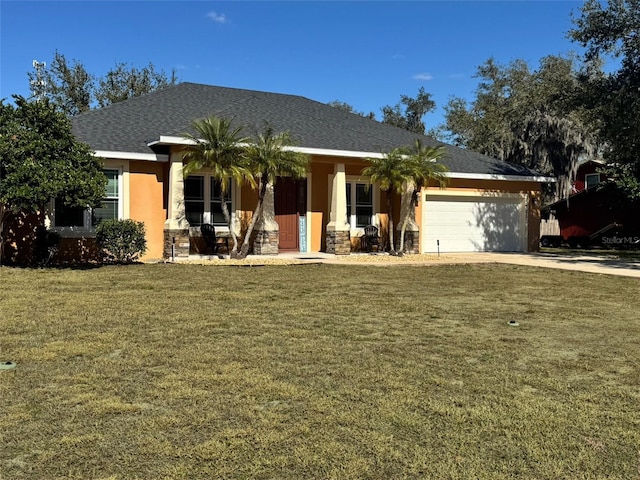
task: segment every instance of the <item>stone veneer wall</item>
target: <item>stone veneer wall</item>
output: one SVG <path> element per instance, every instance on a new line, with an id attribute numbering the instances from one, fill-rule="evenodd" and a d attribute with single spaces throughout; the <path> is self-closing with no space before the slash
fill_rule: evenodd
<path id="1" fill-rule="evenodd" d="M 405 253 L 410 254 L 419 254 L 419 231 L 405 231 L 405 235 L 404 242 Z M 398 242 L 399 240 L 399 233 L 398 235 Z"/>
<path id="2" fill-rule="evenodd" d="M 279 237 L 279 231 L 273 231 L 257 230 L 253 246 L 253 253 L 256 255 L 278 255 Z"/>
<path id="3" fill-rule="evenodd" d="M 349 255 L 351 252 L 350 231 L 327 231 L 326 240 L 326 253 L 332 253 L 338 255 Z"/>
<path id="4" fill-rule="evenodd" d="M 190 244 L 189 233 L 189 229 L 170 230 L 164 229 L 164 241 L 163 254 L 164 258 L 171 258 L 172 254 L 172 248 L 173 240 L 175 237 L 175 256 L 183 258 L 189 256 Z"/>

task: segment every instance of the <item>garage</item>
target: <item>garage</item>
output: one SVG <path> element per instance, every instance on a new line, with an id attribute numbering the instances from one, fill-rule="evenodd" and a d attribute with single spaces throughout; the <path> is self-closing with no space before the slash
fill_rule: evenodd
<path id="1" fill-rule="evenodd" d="M 422 211 L 421 248 L 423 253 L 439 252 L 461 252 L 492 251 L 499 252 L 526 251 L 527 243 L 526 214 L 526 196 L 518 194 L 501 194 L 493 192 L 482 195 L 458 195 L 434 194 L 428 192 Z"/>

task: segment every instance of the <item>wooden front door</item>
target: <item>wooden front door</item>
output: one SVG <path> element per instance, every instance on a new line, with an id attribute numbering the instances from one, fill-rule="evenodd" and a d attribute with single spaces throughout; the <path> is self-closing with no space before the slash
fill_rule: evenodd
<path id="1" fill-rule="evenodd" d="M 279 250 L 284 251 L 299 250 L 299 227 L 298 223 L 299 211 L 299 190 L 298 181 L 285 177 L 278 177 L 275 187 L 274 194 L 275 219 L 279 226 Z"/>

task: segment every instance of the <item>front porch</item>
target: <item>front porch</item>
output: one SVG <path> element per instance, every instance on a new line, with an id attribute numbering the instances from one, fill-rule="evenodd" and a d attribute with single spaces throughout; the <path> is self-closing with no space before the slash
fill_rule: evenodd
<path id="1" fill-rule="evenodd" d="M 375 186 L 371 186 L 358 175 L 362 168 L 362 162 L 341 163 L 325 161 L 312 164 L 306 178 L 299 180 L 279 176 L 276 184 L 268 186 L 262 213 L 256 224 L 252 235 L 250 252 L 255 255 L 280 255 L 288 253 L 324 253 L 334 255 L 349 255 L 363 250 L 361 239 L 366 225 L 376 225 L 385 243 L 387 238 L 387 215 L 381 212 L 381 207 L 387 195 Z M 164 227 L 164 258 L 188 258 L 193 255 L 207 255 L 206 245 L 199 231 L 199 223 L 213 223 L 213 198 L 207 199 L 211 187 L 202 194 L 200 216 L 188 210 L 194 202 L 192 192 L 185 192 L 182 157 L 175 153 L 170 160 L 167 217 Z M 229 204 L 234 220 L 234 231 L 241 245 L 257 201 L 256 191 L 242 185 L 234 185 Z M 415 220 L 415 207 L 411 202 L 411 195 L 407 192 L 398 203 L 394 218 L 408 218 L 406 225 L 405 244 L 407 253 L 418 253 L 419 227 Z M 215 225 L 217 236 L 231 237 L 228 227 L 220 222 L 216 212 L 218 221 Z M 402 222 L 396 222 L 396 246 Z M 204 179 L 201 184 L 207 185 L 207 172 L 202 172 Z M 211 210 L 206 211 L 210 200 Z"/>

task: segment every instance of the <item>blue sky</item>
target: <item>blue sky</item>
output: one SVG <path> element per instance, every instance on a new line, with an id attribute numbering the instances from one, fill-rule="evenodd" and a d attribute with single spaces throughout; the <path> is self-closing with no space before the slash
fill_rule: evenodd
<path id="1" fill-rule="evenodd" d="M 583 2 L 577 0 L 487 1 L 176 1 L 55 1 L 1 0 L 0 8 L 0 99 L 15 93 L 29 97 L 28 73 L 34 59 L 50 63 L 56 49 L 69 60 L 75 59 L 83 63 L 90 73 L 103 75 L 119 61 L 139 68 L 150 62 L 169 73 L 174 67 L 183 81 L 300 95 L 323 102 L 339 100 L 352 104 L 358 110 L 380 114 L 380 107 L 398 102 L 401 94 L 415 96 L 421 86 L 434 97 L 438 109 L 425 118 L 429 129 L 442 120 L 442 108 L 451 96 L 472 98 L 478 81 L 473 76 L 477 67 L 491 56 L 503 64 L 520 57 L 535 67 L 542 56 L 580 50 L 565 37 L 571 26 L 571 12 L 577 13 Z"/>

